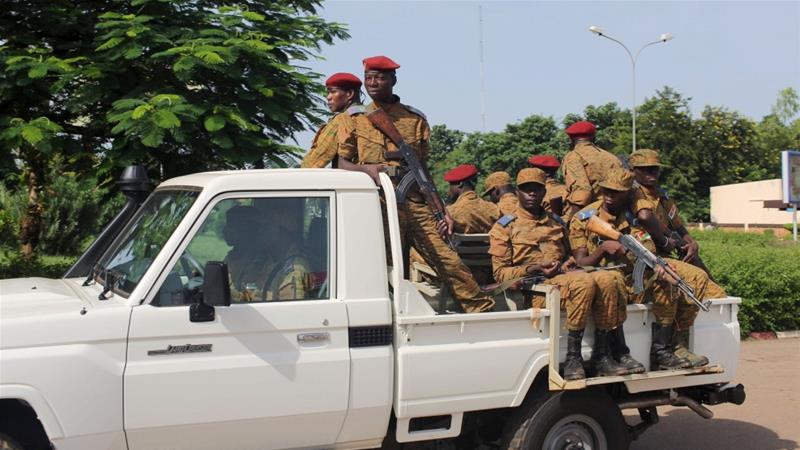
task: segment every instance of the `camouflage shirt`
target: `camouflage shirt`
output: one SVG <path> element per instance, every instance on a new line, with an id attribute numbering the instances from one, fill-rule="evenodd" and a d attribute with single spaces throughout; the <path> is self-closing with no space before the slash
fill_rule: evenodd
<path id="1" fill-rule="evenodd" d="M 623 168 L 620 160 L 613 154 L 589 142 L 578 142 L 573 149 L 563 157 L 563 168 L 566 187 L 566 201 L 572 204 L 584 206 L 595 200 L 599 194 L 599 183 L 612 168 Z"/>
<path id="2" fill-rule="evenodd" d="M 455 202 L 446 208 L 455 222 L 454 231 L 460 233 L 487 233 L 494 223 L 500 216 L 500 212 L 498 206 L 493 203 L 484 200 L 478 197 L 474 191 L 466 191 L 461 194 Z"/>

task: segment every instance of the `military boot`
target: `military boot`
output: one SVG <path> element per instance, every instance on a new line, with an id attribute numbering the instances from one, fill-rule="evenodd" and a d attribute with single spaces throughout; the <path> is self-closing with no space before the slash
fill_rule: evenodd
<path id="1" fill-rule="evenodd" d="M 675 349 L 674 354 L 678 357 L 687 359 L 690 363 L 691 367 L 699 367 L 707 365 L 709 362 L 708 358 L 704 356 L 695 354 L 688 349 L 689 345 L 689 329 L 685 330 L 676 330 L 674 337 Z"/>
<path id="2" fill-rule="evenodd" d="M 583 366 L 583 362 L 581 354 L 581 346 L 584 330 L 571 330 L 568 332 L 567 353 L 564 365 L 564 379 L 568 381 L 573 380 L 581 379 L 585 378 L 585 372 Z"/>
<path id="3" fill-rule="evenodd" d="M 591 358 L 596 371 L 596 376 L 615 376 L 624 375 L 628 373 L 625 368 L 621 366 L 611 357 L 610 346 L 610 330 L 604 330 L 596 329 L 593 349 Z"/>
<path id="4" fill-rule="evenodd" d="M 646 369 L 643 364 L 633 358 L 630 354 L 630 349 L 626 344 L 623 326 L 619 325 L 618 327 L 610 331 L 611 354 L 614 359 L 627 371 L 626 374 L 633 374 L 644 373 Z"/>
<path id="5" fill-rule="evenodd" d="M 686 359 L 677 357 L 673 353 L 669 343 L 672 337 L 672 325 L 666 326 L 656 323 L 652 323 L 652 341 L 650 354 L 651 360 L 651 370 L 669 370 L 686 368 L 690 366 L 690 362 Z"/>

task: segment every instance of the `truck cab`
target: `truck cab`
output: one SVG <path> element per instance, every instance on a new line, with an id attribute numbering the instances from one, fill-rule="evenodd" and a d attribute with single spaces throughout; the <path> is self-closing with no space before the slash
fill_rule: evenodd
<path id="1" fill-rule="evenodd" d="M 97 449 L 206 448 L 370 448 L 453 438 L 500 442 L 504 448 L 560 447 L 564 434 L 611 448 L 624 448 L 642 430 L 657 421 L 656 405 L 679 404 L 708 416 L 704 403 L 743 402 L 743 389 L 732 386 L 739 352 L 738 298 L 719 299 L 694 324 L 691 346 L 711 359 L 710 368 L 565 382 L 557 373 L 565 349 L 558 291 L 542 286 L 548 309 L 524 309 L 513 294 L 499 293 L 496 313 L 466 314 L 451 311 L 445 291 L 405 272 L 392 182 L 383 174 L 381 189 L 365 174 L 332 169 L 283 169 L 199 173 L 162 182 L 146 200 L 85 276 L 53 280 L 38 278 L 0 280 L 0 441 L 23 448 Z M 633 356 L 647 365 L 651 317 L 648 305 L 630 305 L 625 326 Z M 620 410 L 638 408 L 644 421 L 636 428 L 625 425 Z M 388 210 L 388 229 L 382 229 L 381 190 Z M 576 415 L 585 425 L 561 420 Z M 584 358 L 590 354 L 590 339 L 584 348 Z"/>

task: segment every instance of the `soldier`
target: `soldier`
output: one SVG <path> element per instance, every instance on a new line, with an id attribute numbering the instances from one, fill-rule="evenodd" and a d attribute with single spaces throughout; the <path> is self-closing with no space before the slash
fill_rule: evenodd
<path id="1" fill-rule="evenodd" d="M 619 242 L 603 239 L 586 229 L 587 220 L 595 215 L 612 225 L 617 231 L 634 236 L 651 251 L 655 251 L 655 246 L 649 234 L 643 231 L 631 210 L 630 191 L 633 185 L 633 176 L 625 169 L 618 168 L 612 170 L 600 184 L 602 198 L 590 204 L 574 216 L 570 224 L 570 241 L 576 261 L 579 265 L 616 264 L 626 264 L 625 271 L 627 275 L 624 282 L 632 295 L 632 280 L 630 274 L 634 263 Z M 681 317 L 685 317 L 687 329 L 692 325 L 698 310 L 697 306 L 685 299 L 673 285 L 674 281 L 661 270 L 657 270 L 655 280 L 647 288 L 645 295 L 652 295 L 654 320 L 651 350 L 651 370 L 676 369 L 707 364 L 708 360 L 704 357 L 692 354 L 692 360 L 676 356 L 671 345 L 673 326 L 678 310 L 692 310 L 693 314 L 683 311 Z M 669 263 L 675 270 L 694 290 L 697 298 L 708 299 L 707 287 L 710 280 L 703 271 L 680 261 L 668 259 Z M 628 352 L 620 326 L 620 331 L 612 334 L 612 351 L 615 357 Z M 641 301 L 641 295 L 636 301 Z"/>
<path id="2" fill-rule="evenodd" d="M 489 195 L 492 202 L 497 204 L 500 211 L 501 215 L 512 214 L 516 209 L 519 204 L 518 201 L 516 191 L 511 184 L 511 179 L 508 173 L 503 171 L 499 171 L 491 174 L 485 179 L 483 196 Z"/>
<path id="3" fill-rule="evenodd" d="M 493 203 L 488 202 L 478 197 L 474 190 L 477 183 L 477 168 L 470 164 L 462 164 L 447 172 L 443 177 L 449 184 L 449 198 L 455 200 L 446 208 L 454 221 L 454 231 L 460 233 L 488 233 L 494 223 L 500 216 L 499 207 Z"/>
<path id="4" fill-rule="evenodd" d="M 563 159 L 563 169 L 566 186 L 566 191 L 564 216 L 567 221 L 579 210 L 596 200 L 599 195 L 599 183 L 612 168 L 621 168 L 622 164 L 616 156 L 594 144 L 596 128 L 591 122 L 581 121 L 573 124 L 566 129 L 566 134 L 570 137 L 571 149 Z"/>
<path id="5" fill-rule="evenodd" d="M 444 220 L 436 223 L 422 195 L 417 190 L 411 189 L 404 203 L 398 205 L 398 212 L 404 241 L 410 243 L 439 275 L 463 310 L 469 313 L 493 310 L 494 300 L 481 292 L 470 271 L 455 251 L 446 244 L 441 235 L 452 234 L 453 220 L 447 213 Z M 385 55 L 363 59 L 365 74 L 365 87 L 373 102 L 365 107 L 367 112 L 380 108 L 389 114 L 406 143 L 414 149 L 423 165 L 427 159 L 430 148 L 430 129 L 424 114 L 418 110 L 400 102 L 400 98 L 392 92 L 397 81 L 396 70 L 400 66 Z M 371 124 L 365 116 L 356 116 L 356 129 L 342 137 L 339 146 L 339 156 L 340 168 L 365 172 L 378 183 L 378 174 L 386 170 L 386 166 L 401 166 L 403 160 L 394 158 L 396 147 L 387 136 Z"/>
<path id="6" fill-rule="evenodd" d="M 546 211 L 561 216 L 563 212 L 563 204 L 566 193 L 566 185 L 556 182 L 556 172 L 560 166 L 560 162 L 556 157 L 549 155 L 536 155 L 528 158 L 528 162 L 531 166 L 542 169 L 547 175 L 546 193 L 543 205 Z"/>
<path id="7" fill-rule="evenodd" d="M 311 287 L 311 274 L 310 265 L 300 250 L 299 235 L 294 228 L 289 214 L 279 214 L 286 211 L 285 199 L 269 199 L 271 211 L 267 212 L 261 208 L 242 205 L 233 206 L 227 213 L 223 235 L 227 243 L 233 247 L 224 258 L 228 265 L 232 288 L 232 300 L 243 302 L 278 300 L 295 300 L 306 299 Z M 254 235 L 252 230 L 262 230 Z"/>
<path id="8" fill-rule="evenodd" d="M 327 91 L 327 106 L 335 115 L 316 133 L 310 149 L 301 162 L 301 168 L 324 168 L 331 162 L 335 168 L 338 148 L 338 138 L 343 135 L 347 135 L 348 131 L 355 129 L 353 115 L 363 113 L 360 88 L 362 84 L 358 77 L 349 73 L 336 73 L 328 78 L 325 83 Z M 339 134 L 340 127 L 344 128 L 343 133 Z"/>
<path id="9" fill-rule="evenodd" d="M 633 211 L 642 226 L 654 239 L 658 255 L 669 258 L 674 250 L 678 250 L 678 254 L 683 256 L 682 261 L 689 263 L 705 271 L 711 277 L 710 272 L 698 255 L 699 246 L 686 229 L 675 202 L 658 184 L 661 165 L 657 151 L 649 149 L 638 149 L 629 157 L 629 163 L 633 170 L 635 178 L 633 193 Z M 679 303 L 675 325 L 675 335 L 673 339 L 676 355 L 688 359 L 695 365 L 701 365 L 698 357 L 688 350 L 689 329 L 698 312 L 696 308 L 689 308 Z M 710 298 L 723 298 L 728 295 L 712 278 L 706 288 L 706 295 Z M 672 238 L 674 232 L 681 238 L 677 241 Z"/>
<path id="10" fill-rule="evenodd" d="M 581 344 L 587 319 L 590 313 L 594 316 L 597 330 L 592 357 L 598 376 L 622 375 L 630 372 L 611 359 L 608 350 L 608 330 L 617 326 L 620 307 L 624 310 L 625 304 L 612 274 L 597 272 L 592 274 L 579 270 L 569 253 L 566 228 L 560 218 L 544 211 L 541 205 L 546 191 L 546 174 L 538 168 L 527 168 L 519 172 L 517 179 L 519 206 L 513 214 L 503 216 L 490 230 L 490 247 L 495 277 L 498 282 L 504 282 L 532 275 L 543 275 L 546 279 L 543 284 L 558 286 L 567 315 L 568 345 L 563 378 L 570 380 L 585 378 L 581 356 Z M 594 274 L 598 274 L 612 289 L 600 290 Z"/>

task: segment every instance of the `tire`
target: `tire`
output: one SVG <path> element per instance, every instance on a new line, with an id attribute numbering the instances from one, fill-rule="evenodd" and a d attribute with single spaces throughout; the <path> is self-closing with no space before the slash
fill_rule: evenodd
<path id="1" fill-rule="evenodd" d="M 521 450 L 624 450 L 629 448 L 630 441 L 628 436 L 627 427 L 621 412 L 608 394 L 599 390 L 583 390 L 579 391 L 563 391 L 549 396 L 545 395 L 519 408 L 505 430 L 501 448 Z"/>
<path id="2" fill-rule="evenodd" d="M 0 450 L 25 450 L 24 447 L 15 440 L 5 433 L 0 432 Z"/>

